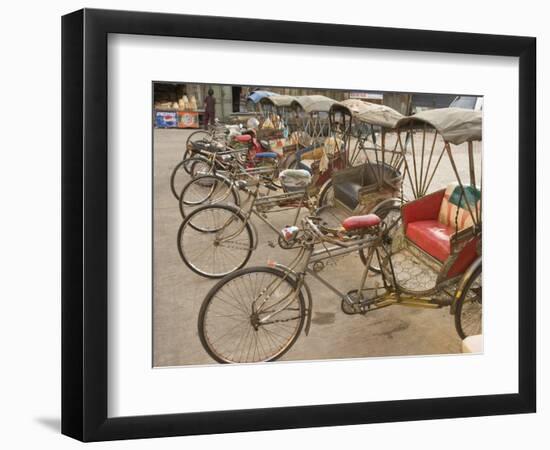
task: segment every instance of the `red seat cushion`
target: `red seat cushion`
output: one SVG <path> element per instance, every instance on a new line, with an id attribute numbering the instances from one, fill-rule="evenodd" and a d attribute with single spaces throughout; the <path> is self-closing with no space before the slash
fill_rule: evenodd
<path id="1" fill-rule="evenodd" d="M 245 135 L 238 135 L 234 137 L 235 140 L 239 142 L 249 142 L 252 138 L 252 136 L 247 134 Z"/>
<path id="2" fill-rule="evenodd" d="M 440 261 L 444 261 L 450 256 L 450 238 L 454 232 L 452 228 L 443 224 L 436 220 L 423 220 L 410 223 L 407 225 L 406 236 L 414 243 L 423 250 Z"/>
<path id="3" fill-rule="evenodd" d="M 346 219 L 342 222 L 342 226 L 347 230 L 353 230 L 357 229 L 366 228 L 378 225 L 381 221 L 380 217 L 375 214 L 369 214 L 365 215 L 357 216 L 352 216 Z"/>

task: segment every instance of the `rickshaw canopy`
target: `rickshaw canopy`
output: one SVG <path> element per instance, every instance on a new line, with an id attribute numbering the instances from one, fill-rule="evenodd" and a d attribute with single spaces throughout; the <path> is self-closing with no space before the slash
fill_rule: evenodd
<path id="1" fill-rule="evenodd" d="M 272 96 L 266 96 L 261 99 L 259 103 L 266 104 L 270 104 L 276 107 L 289 107 L 296 98 L 295 96 L 283 95 L 274 95 Z"/>
<path id="2" fill-rule="evenodd" d="M 323 112 L 329 112 L 331 106 L 335 103 L 337 103 L 336 100 L 330 98 L 325 96 L 319 95 L 310 95 L 306 96 L 298 96 L 292 103 L 293 107 L 297 106 L 302 108 L 306 113 Z"/>
<path id="3" fill-rule="evenodd" d="M 250 93 L 247 98 L 249 100 L 256 104 L 262 99 L 266 97 L 278 96 L 279 94 L 269 91 L 262 90 L 258 90 Z"/>
<path id="4" fill-rule="evenodd" d="M 383 128 L 394 129 L 399 121 L 405 117 L 400 113 L 389 106 L 376 104 L 355 99 L 348 99 L 341 102 L 339 105 L 347 108 L 355 118 L 361 122 L 383 127 Z M 336 104 L 335 108 L 339 108 Z"/>
<path id="5" fill-rule="evenodd" d="M 420 124 L 427 124 L 435 128 L 445 141 L 457 145 L 461 144 L 468 141 L 481 141 L 482 137 L 482 115 L 480 111 L 475 111 L 458 108 L 442 108 L 422 111 L 411 116 L 405 117 L 397 122 L 397 128 L 404 128 L 410 126 L 417 126 Z"/>

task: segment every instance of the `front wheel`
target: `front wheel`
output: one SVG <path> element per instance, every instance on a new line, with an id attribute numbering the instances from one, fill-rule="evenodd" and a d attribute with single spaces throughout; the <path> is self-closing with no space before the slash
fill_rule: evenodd
<path id="1" fill-rule="evenodd" d="M 180 161 L 172 171 L 170 178 L 170 188 L 173 195 L 177 200 L 183 188 L 192 175 L 192 168 L 196 167 L 196 172 L 200 171 L 201 174 L 212 172 L 210 162 L 205 158 L 201 156 L 197 156 Z"/>
<path id="2" fill-rule="evenodd" d="M 178 251 L 183 261 L 191 270 L 200 275 L 209 278 L 220 278 L 242 268 L 248 261 L 252 253 L 254 241 L 251 225 L 239 210 L 229 205 L 218 204 L 200 206 L 187 216 L 179 228 L 177 240 Z"/>
<path id="3" fill-rule="evenodd" d="M 305 301 L 296 281 L 283 271 L 268 267 L 254 267 L 240 270 L 226 277 L 215 285 L 207 295 L 201 307 L 198 320 L 198 329 L 201 342 L 207 353 L 218 363 L 249 363 L 273 361 L 285 354 L 296 341 L 303 327 L 306 314 Z"/>
<path id="4" fill-rule="evenodd" d="M 179 209 L 183 219 L 199 206 L 215 204 L 223 202 L 226 203 L 231 203 L 237 206 L 240 204 L 240 199 L 239 194 L 233 186 L 231 182 L 227 179 L 218 175 L 203 175 L 192 180 L 187 183 L 179 196 Z"/>
<path id="5" fill-rule="evenodd" d="M 213 138 L 213 134 L 208 131 L 204 130 L 199 130 L 192 132 L 188 137 L 186 141 L 186 150 L 191 145 L 198 142 L 212 142 Z"/>
<path id="6" fill-rule="evenodd" d="M 455 313 L 455 325 L 457 332 L 462 339 L 470 336 L 482 334 L 482 269 L 480 265 L 474 272 L 466 284 L 463 291 L 457 301 Z"/>

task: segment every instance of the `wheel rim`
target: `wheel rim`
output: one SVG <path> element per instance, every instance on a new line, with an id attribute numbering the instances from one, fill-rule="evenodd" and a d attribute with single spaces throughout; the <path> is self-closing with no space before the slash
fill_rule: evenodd
<path id="1" fill-rule="evenodd" d="M 183 217 L 188 216 L 193 210 L 202 205 L 213 204 L 224 202 L 235 203 L 231 195 L 231 185 L 226 181 L 213 176 L 205 176 L 191 181 L 184 189 L 180 203 L 180 210 Z"/>
<path id="2" fill-rule="evenodd" d="M 393 238 L 399 229 L 399 227 L 401 220 L 401 213 L 399 208 L 393 208 L 389 210 L 384 214 L 381 214 L 382 221 L 386 226 L 388 238 Z M 380 252 L 376 252 L 378 253 L 372 259 L 370 267 L 375 271 L 379 272 L 381 271 L 380 264 Z"/>
<path id="3" fill-rule="evenodd" d="M 482 334 L 482 282 L 481 271 L 472 282 L 462 301 L 463 303 L 460 312 L 460 327 L 464 337 L 475 335 Z"/>
<path id="4" fill-rule="evenodd" d="M 322 203 L 321 207 L 322 206 L 334 206 L 334 189 L 332 185 L 330 185 L 327 189 L 323 196 Z"/>
<path id="5" fill-rule="evenodd" d="M 243 225 L 243 219 L 231 210 L 223 208 L 206 208 L 196 211 L 188 217 L 182 226 L 179 241 L 180 251 L 185 262 L 195 271 L 205 276 L 220 277 L 235 271 L 244 265 L 252 249 L 252 237 L 247 227 Z"/>
<path id="6" fill-rule="evenodd" d="M 266 272 L 250 272 L 234 278 L 223 284 L 211 298 L 204 313 L 203 324 L 204 338 L 208 347 L 220 361 L 231 363 L 248 363 L 268 361 L 280 356 L 292 343 L 300 329 L 303 312 L 293 287 L 289 282 L 274 274 Z M 260 323 L 258 322 L 277 311 L 268 322 Z M 289 298 L 294 298 L 291 304 L 283 308 Z M 260 306 L 260 313 L 254 314 L 252 310 Z"/>

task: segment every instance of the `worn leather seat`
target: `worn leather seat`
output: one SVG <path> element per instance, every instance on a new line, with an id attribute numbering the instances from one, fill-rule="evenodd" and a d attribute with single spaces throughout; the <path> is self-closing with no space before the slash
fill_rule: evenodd
<path id="1" fill-rule="evenodd" d="M 334 187 L 335 197 L 351 210 L 353 211 L 359 203 L 359 192 L 363 185 L 352 181 L 348 181 L 350 182 L 346 182 L 335 184 Z"/>

